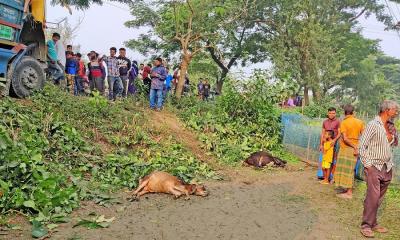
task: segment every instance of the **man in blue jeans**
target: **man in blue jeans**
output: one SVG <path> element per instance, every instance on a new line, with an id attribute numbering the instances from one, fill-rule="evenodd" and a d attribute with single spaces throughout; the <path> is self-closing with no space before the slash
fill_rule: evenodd
<path id="1" fill-rule="evenodd" d="M 118 61 L 116 54 L 117 49 L 115 47 L 111 47 L 113 48 L 110 48 L 110 55 L 109 57 L 105 56 L 102 57 L 107 66 L 108 74 L 109 100 L 116 100 L 117 96 L 121 95 L 123 88 L 119 70 Z"/>
<path id="2" fill-rule="evenodd" d="M 161 111 L 163 104 L 163 95 L 164 81 L 165 81 L 168 74 L 166 69 L 162 64 L 162 58 L 158 58 L 154 60 L 154 66 L 150 74 L 151 78 L 150 102 L 150 108 L 155 110 L 156 106 L 156 98 L 157 100 L 157 111 Z"/>

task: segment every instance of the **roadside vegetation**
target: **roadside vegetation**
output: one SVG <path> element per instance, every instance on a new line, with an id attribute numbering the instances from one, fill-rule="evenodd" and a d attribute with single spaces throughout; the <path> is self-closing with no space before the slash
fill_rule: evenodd
<path id="1" fill-rule="evenodd" d="M 46 86 L 45 90 L 26 100 L 4 99 L 0 102 L 0 210 L 2 215 L 18 212 L 26 216 L 40 227 L 37 223 L 54 223 L 66 221 L 69 213 L 79 206 L 80 200 L 94 200 L 99 203 L 112 202 L 110 193 L 122 188 L 135 188 L 139 178 L 155 170 L 165 170 L 187 181 L 197 178 L 214 178 L 214 172 L 205 164 L 198 161 L 172 137 L 159 141 L 159 133 L 148 127 L 148 120 L 140 101 L 128 100 L 112 104 L 100 96 L 85 98 L 72 97 L 53 86 Z"/>
<path id="2" fill-rule="evenodd" d="M 215 154 L 222 163 L 237 164 L 254 152 L 262 150 L 270 151 L 275 155 L 289 161 L 296 162 L 297 158 L 283 150 L 281 143 L 281 125 L 280 120 L 281 112 L 276 104 L 281 100 L 282 88 L 281 83 L 271 84 L 268 78 L 260 74 L 255 74 L 250 80 L 241 82 L 237 81 L 229 81 L 224 88 L 224 94 L 218 97 L 212 102 L 206 102 L 200 101 L 194 96 L 189 98 L 181 99 L 177 104 L 177 113 L 182 119 L 188 127 L 194 130 L 199 134 L 199 138 L 204 144 L 205 149 Z"/>

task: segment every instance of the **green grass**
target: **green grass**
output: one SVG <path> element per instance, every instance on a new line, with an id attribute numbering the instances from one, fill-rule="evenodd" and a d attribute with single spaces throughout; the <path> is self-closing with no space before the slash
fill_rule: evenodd
<path id="1" fill-rule="evenodd" d="M 389 240 L 395 240 L 400 239 L 400 229 L 398 226 L 400 219 L 400 185 L 391 184 L 385 196 L 384 200 L 379 209 L 378 214 L 378 223 L 383 226 L 389 229 L 389 233 L 385 234 L 376 234 L 376 238 L 380 239 Z M 366 187 L 365 182 L 357 181 L 354 193 L 354 199 L 351 201 L 338 201 L 338 208 L 345 209 L 345 212 L 347 212 L 347 217 L 342 218 L 345 224 L 347 224 L 350 226 L 359 226 L 360 224 L 363 208 L 363 202 L 365 197 Z"/>
<path id="2" fill-rule="evenodd" d="M 207 165 L 196 160 L 192 153 L 186 150 L 177 139 L 170 137 L 160 142 L 155 140 L 161 134 L 148 126 L 149 119 L 145 115 L 146 102 L 141 99 L 129 99 L 112 103 L 100 96 L 86 97 L 74 97 L 53 86 L 46 86 L 43 91 L 26 100 L 4 99 L 0 102 L 0 211 L 3 215 L 14 210 L 20 211 L 42 222 L 56 222 L 66 216 L 77 207 L 82 199 L 95 199 L 125 187 L 132 188 L 137 186 L 138 179 L 154 170 L 162 170 L 167 171 L 187 181 L 215 177 L 214 173 Z"/>

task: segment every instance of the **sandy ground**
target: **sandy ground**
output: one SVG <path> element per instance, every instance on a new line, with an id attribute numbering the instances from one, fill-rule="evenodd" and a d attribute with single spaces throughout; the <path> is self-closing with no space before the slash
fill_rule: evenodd
<path id="1" fill-rule="evenodd" d="M 347 227 L 341 219 L 347 209 L 338 209 L 332 187 L 319 185 L 313 178 L 314 170 L 309 168 L 304 171 L 287 172 L 283 171 L 257 171 L 243 168 L 243 172 L 252 171 L 253 174 L 245 179 L 241 177 L 242 170 L 237 168 L 236 177 L 227 181 L 213 182 L 205 182 L 211 194 L 206 198 L 193 196 L 190 200 L 180 199 L 175 200 L 172 196 L 161 194 L 149 194 L 144 196 L 137 202 L 127 202 L 128 193 L 121 193 L 115 196 L 122 203 L 108 207 L 103 207 L 90 202 L 83 202 L 82 207 L 73 213 L 71 222 L 60 225 L 52 235 L 50 239 L 83 239 L 87 240 L 132 239 L 152 240 L 209 239 L 255 239 L 361 239 L 356 224 Z M 116 217 L 108 228 L 89 230 L 83 227 L 73 227 L 79 218 L 90 219 L 93 212 L 97 215 L 103 215 L 107 218 Z M 0 239 L 30 239 L 30 228 L 28 224 L 24 229 L 6 236 L 0 236 Z"/>

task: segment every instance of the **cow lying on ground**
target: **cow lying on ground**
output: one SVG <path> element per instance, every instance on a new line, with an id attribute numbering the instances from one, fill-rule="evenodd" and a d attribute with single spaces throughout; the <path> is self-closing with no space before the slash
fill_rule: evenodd
<path id="1" fill-rule="evenodd" d="M 285 167 L 285 166 L 287 162 L 271 155 L 270 153 L 263 151 L 259 151 L 261 152 L 257 152 L 250 155 L 244 162 L 245 163 L 252 166 L 259 168 L 261 168 L 267 165 L 272 164 L 276 167 Z"/>
<path id="2" fill-rule="evenodd" d="M 131 200 L 134 200 L 143 195 L 147 193 L 165 193 L 174 195 L 175 198 L 179 198 L 181 195 L 185 195 L 188 200 L 190 195 L 207 196 L 208 194 L 204 186 L 200 185 L 192 184 L 186 184 L 178 178 L 165 172 L 155 171 L 150 174 L 146 176 L 139 180 L 139 185 L 137 189 L 133 192 Z"/>

